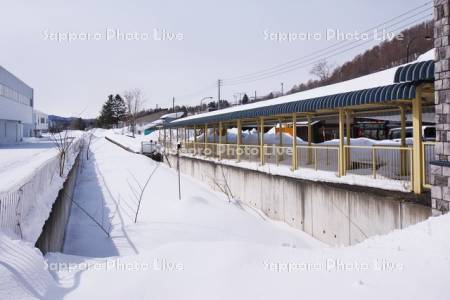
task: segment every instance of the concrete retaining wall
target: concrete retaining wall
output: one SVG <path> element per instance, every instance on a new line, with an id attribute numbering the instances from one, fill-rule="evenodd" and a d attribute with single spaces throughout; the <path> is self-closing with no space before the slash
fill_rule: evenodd
<path id="1" fill-rule="evenodd" d="M 419 203 L 428 203 L 429 194 L 419 197 L 412 194 L 348 185 L 309 181 L 282 176 L 272 175 L 258 171 L 241 168 L 237 166 L 220 165 L 213 161 L 204 160 L 187 157 L 180 157 L 180 167 L 182 172 L 209 184 L 213 189 L 218 190 L 217 183 L 223 185 L 226 181 L 232 192 L 234 197 L 252 206 L 261 210 L 272 219 L 283 221 L 296 228 L 304 231 L 316 238 L 330 245 L 348 245 L 360 242 L 368 237 L 387 233 L 395 229 L 400 229 L 428 218 L 431 214 L 431 207 Z M 176 167 L 176 157 L 170 156 L 171 165 Z"/>
<path id="2" fill-rule="evenodd" d="M 70 214 L 72 204 L 72 200 L 77 177 L 81 152 L 80 151 L 72 167 L 62 188 L 59 192 L 58 196 L 52 207 L 51 213 L 44 226 L 41 234 L 35 246 L 40 249 L 44 254 L 48 252 L 62 252 L 65 238 L 66 229 Z"/>

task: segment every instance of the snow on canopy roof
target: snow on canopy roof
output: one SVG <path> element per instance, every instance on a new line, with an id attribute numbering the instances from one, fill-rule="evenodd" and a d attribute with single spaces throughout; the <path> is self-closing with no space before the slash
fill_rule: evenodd
<path id="1" fill-rule="evenodd" d="M 156 120 L 150 123 L 140 126 L 139 129 L 143 130 L 148 129 L 155 127 L 164 123 L 165 122 L 161 119 L 157 119 L 159 120 Z"/>
<path id="2" fill-rule="evenodd" d="M 376 102 L 380 102 L 401 99 L 411 99 L 415 97 L 415 88 L 413 82 L 395 83 L 397 70 L 409 65 L 402 65 L 388 69 L 345 81 L 304 91 L 268 100 L 228 108 L 187 117 L 179 120 L 175 120 L 166 126 L 171 127 L 188 125 L 237 119 L 243 117 L 254 117 L 266 115 L 272 115 L 293 112 L 306 112 L 326 108 L 334 108 Z M 428 64 L 432 64 L 434 59 L 434 48 L 419 57 L 412 65 L 428 61 Z M 427 79 L 434 80 L 432 77 Z M 424 80 L 423 76 L 419 77 Z"/>
<path id="3" fill-rule="evenodd" d="M 172 113 L 166 114 L 160 117 L 160 119 L 168 119 L 166 118 L 176 119 L 181 118 L 184 114 L 184 112 L 174 112 L 176 113 Z"/>

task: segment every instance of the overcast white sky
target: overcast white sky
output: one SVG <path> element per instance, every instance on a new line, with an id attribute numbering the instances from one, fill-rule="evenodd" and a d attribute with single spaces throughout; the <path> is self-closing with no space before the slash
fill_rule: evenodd
<path id="1" fill-rule="evenodd" d="M 178 104 L 197 104 L 203 96 L 217 97 L 217 88 L 199 92 L 220 78 L 234 77 L 267 68 L 305 55 L 332 44 L 335 40 L 280 42 L 266 40 L 264 30 L 270 32 L 321 33 L 324 38 L 327 28 L 338 29 L 344 32 L 362 31 L 426 2 L 422 0 L 360 0 L 324 1 L 264 0 L 240 1 L 236 0 L 218 1 L 195 0 L 187 1 L 116 1 L 98 0 L 56 1 L 44 0 L 36 1 L 0 0 L 0 64 L 35 89 L 35 107 L 49 114 L 75 116 L 96 117 L 108 94 L 123 92 L 131 88 L 140 88 L 144 91 L 147 107 L 170 106 L 174 95 Z M 222 98 L 233 101 L 236 93 L 246 92 L 252 95 L 255 90 L 261 95 L 280 88 L 280 83 L 284 82 L 286 91 L 294 84 L 310 79 L 309 66 L 283 75 L 243 85 L 227 86 L 222 88 Z M 46 33 L 82 33 L 101 34 L 88 41 L 57 42 L 46 38 Z M 124 32 L 151 34 L 148 40 L 123 41 L 111 36 L 111 40 L 106 40 L 106 31 L 109 27 Z M 168 41 L 153 41 L 154 29 L 183 34 L 182 40 Z M 372 43 L 332 58 L 331 63 L 339 64 L 368 48 Z"/>

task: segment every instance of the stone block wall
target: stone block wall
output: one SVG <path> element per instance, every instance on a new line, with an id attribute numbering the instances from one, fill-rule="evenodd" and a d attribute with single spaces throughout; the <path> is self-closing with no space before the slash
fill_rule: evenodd
<path id="1" fill-rule="evenodd" d="M 435 148 L 436 156 L 436 160 L 432 162 L 432 189 L 431 193 L 432 199 L 432 208 L 436 211 L 444 213 L 448 212 L 450 207 L 450 190 L 449 186 L 450 180 L 450 47 L 449 43 L 450 29 L 449 18 L 450 0 L 434 0 L 434 31 L 435 53 L 435 96 L 436 130 L 436 139 L 437 143 Z"/>

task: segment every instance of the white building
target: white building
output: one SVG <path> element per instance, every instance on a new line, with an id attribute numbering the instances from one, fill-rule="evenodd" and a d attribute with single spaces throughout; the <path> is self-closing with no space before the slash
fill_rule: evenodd
<path id="1" fill-rule="evenodd" d="M 33 116 L 34 132 L 34 136 L 41 136 L 42 133 L 46 133 L 47 132 L 49 128 L 49 124 L 48 115 L 38 110 L 33 110 Z"/>
<path id="2" fill-rule="evenodd" d="M 33 130 L 33 89 L 2 67 L 0 65 L 0 144 L 20 142 L 22 138 L 32 136 Z"/>

